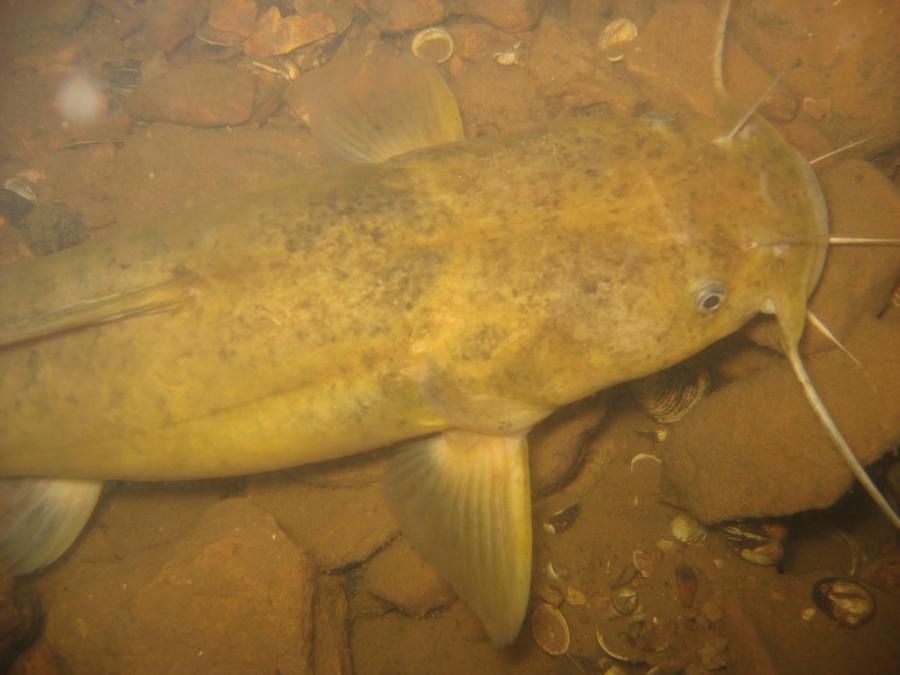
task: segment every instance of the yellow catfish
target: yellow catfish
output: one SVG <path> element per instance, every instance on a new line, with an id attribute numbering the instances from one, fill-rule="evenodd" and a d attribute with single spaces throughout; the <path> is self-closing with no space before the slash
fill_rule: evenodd
<path id="1" fill-rule="evenodd" d="M 305 173 L 283 184 L 156 220 L 139 229 L 5 269 L 0 277 L 0 477 L 0 568 L 20 575 L 49 564 L 71 544 L 90 515 L 104 480 L 198 479 L 266 471 L 340 457 L 393 443 L 412 441 L 389 464 L 386 490 L 404 532 L 442 572 L 481 620 L 495 645 L 513 641 L 526 611 L 530 585 L 531 529 L 527 436 L 530 428 L 557 408 L 604 388 L 672 366 L 740 327 L 760 311 L 777 315 L 788 352 L 812 399 L 818 401 L 797 355 L 807 298 L 817 283 L 827 244 L 826 214 L 818 184 L 807 163 L 764 121 L 755 117 L 735 126 L 735 120 L 577 117 L 526 133 L 465 141 L 454 97 L 438 74 L 422 63 L 382 57 L 335 81 L 309 108 L 312 131 L 359 163 Z M 390 62 L 404 90 L 379 95 L 369 71 Z M 844 443 L 820 403 L 815 404 L 838 444 Z"/>

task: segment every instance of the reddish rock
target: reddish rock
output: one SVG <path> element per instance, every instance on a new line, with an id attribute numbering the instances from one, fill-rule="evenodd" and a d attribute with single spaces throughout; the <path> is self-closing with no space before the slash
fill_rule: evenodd
<path id="1" fill-rule="evenodd" d="M 443 4 L 440 0 L 356 0 L 356 4 L 364 11 L 370 15 L 375 23 L 381 30 L 391 32 L 403 32 L 441 21 L 446 17 L 446 11 Z"/>
<path id="2" fill-rule="evenodd" d="M 158 3 L 150 6 L 150 13 L 147 17 L 145 25 L 154 44 L 160 49 L 167 53 L 171 52 L 198 29 L 206 18 L 208 3 L 194 0 L 163 0 Z"/>
<path id="3" fill-rule="evenodd" d="M 244 43 L 244 53 L 251 57 L 259 58 L 287 53 L 297 48 L 335 34 L 337 30 L 335 23 L 328 14 L 321 12 L 304 15 L 293 15 L 282 18 L 277 7 L 271 7 L 259 20 L 251 35 Z"/>
<path id="4" fill-rule="evenodd" d="M 208 23 L 211 28 L 228 33 L 234 33 L 246 37 L 251 33 L 256 23 L 257 15 L 257 6 L 255 0 L 213 0 L 210 9 Z"/>
<path id="5" fill-rule="evenodd" d="M 337 32 L 340 33 L 347 29 L 352 21 L 354 13 L 354 5 L 353 0 L 294 0 L 293 6 L 297 14 L 302 15 L 307 15 L 315 13 L 325 13 L 334 21 Z"/>
<path id="6" fill-rule="evenodd" d="M 535 25 L 544 7 L 545 0 L 467 0 L 466 5 L 468 13 L 483 18 L 502 30 L 510 32 L 520 32 L 529 30 Z"/>
<path id="7" fill-rule="evenodd" d="M 672 489 L 667 497 L 707 523 L 739 518 L 783 515 L 832 505 L 849 487 L 852 480 L 848 469 L 811 410 L 788 364 L 782 363 L 724 387 L 702 400 L 688 417 L 672 427 L 661 451 L 665 458 L 665 476 Z M 900 318 L 887 315 L 881 320 L 865 317 L 846 340 L 847 347 L 863 360 L 862 370 L 836 349 L 805 358 L 811 378 L 857 458 L 865 465 L 874 461 L 900 443 L 900 381 L 895 377 L 900 367 L 900 353 L 896 348 Z"/>
<path id="8" fill-rule="evenodd" d="M 456 599 L 456 594 L 449 585 L 430 564 L 426 562 L 407 540 L 400 539 L 378 555 L 366 565 L 365 584 L 370 593 L 409 615 L 422 616 L 435 609 L 448 606 Z"/>
<path id="9" fill-rule="evenodd" d="M 129 99 L 127 105 L 128 112 L 135 117 L 149 121 L 159 121 L 198 127 L 213 127 L 244 124 L 251 118 L 255 93 L 255 80 L 250 73 L 226 65 L 207 63 L 196 63 L 188 65 L 142 83 Z"/>
<path id="10" fill-rule="evenodd" d="M 316 597 L 314 658 L 315 662 L 314 673 L 341 675 L 352 675 L 353 669 L 349 635 L 350 619 L 349 606 L 342 579 L 334 576 L 323 576 L 319 579 Z"/>
<path id="11" fill-rule="evenodd" d="M 577 472 L 588 446 L 595 436 L 606 414 L 605 399 L 601 396 L 595 396 L 578 403 L 560 409 L 538 425 L 529 436 L 531 477 L 533 496 L 540 497 L 558 489 L 567 483 Z"/>
<path id="12" fill-rule="evenodd" d="M 135 594 L 132 610 L 119 635 L 119 644 L 128 646 L 122 661 L 123 673 L 182 673 L 199 672 L 258 673 L 262 672 L 311 673 L 315 570 L 306 556 L 295 547 L 270 515 L 252 506 L 245 498 L 223 500 L 208 509 L 194 530 L 177 545 L 157 575 Z"/>
<path id="13" fill-rule="evenodd" d="M 247 490 L 247 497 L 256 505 L 274 515 L 287 534 L 322 567 L 329 571 L 365 561 L 384 546 L 396 532 L 397 526 L 386 505 L 379 485 L 360 488 L 317 488 L 292 479 L 290 475 L 273 474 L 252 479 Z"/>

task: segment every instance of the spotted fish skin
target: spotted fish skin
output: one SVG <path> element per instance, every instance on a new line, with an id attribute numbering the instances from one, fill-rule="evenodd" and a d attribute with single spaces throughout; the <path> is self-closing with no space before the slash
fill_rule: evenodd
<path id="1" fill-rule="evenodd" d="M 652 120 L 587 117 L 511 137 L 490 138 L 415 152 L 388 162 L 312 172 L 280 186 L 163 218 L 135 232 L 91 243 L 8 270 L 0 287 L 0 326 L 17 325 L 71 304 L 167 284 L 183 291 L 183 302 L 173 309 L 105 322 L 7 347 L 0 352 L 0 474 L 121 479 L 184 479 L 241 474 L 336 457 L 451 427 L 493 432 L 525 428 L 558 407 L 599 389 L 667 367 L 733 331 L 759 310 L 774 253 L 743 250 L 744 241 L 796 236 L 811 226 L 802 179 L 790 162 L 779 162 L 762 134 L 722 148 L 710 141 L 722 131 L 716 121 L 684 120 L 665 125 Z M 702 315 L 695 306 L 696 289 L 711 279 L 726 282 L 729 295 L 719 311 Z"/>

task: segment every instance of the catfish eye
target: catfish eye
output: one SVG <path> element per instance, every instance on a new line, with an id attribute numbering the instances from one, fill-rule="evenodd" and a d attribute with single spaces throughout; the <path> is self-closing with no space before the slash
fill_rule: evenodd
<path id="1" fill-rule="evenodd" d="M 711 282 L 705 282 L 694 292 L 694 300 L 697 311 L 703 314 L 714 312 L 719 308 L 726 298 L 726 291 L 724 286 L 718 282 L 713 281 Z"/>

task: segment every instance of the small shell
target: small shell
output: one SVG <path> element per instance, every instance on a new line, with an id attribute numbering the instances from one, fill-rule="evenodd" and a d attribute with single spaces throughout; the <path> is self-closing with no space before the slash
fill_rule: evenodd
<path id="1" fill-rule="evenodd" d="M 518 51 L 522 43 L 518 42 L 512 47 L 503 51 L 498 52 L 493 55 L 495 61 L 502 66 L 507 66 L 519 64 Z"/>
<path id="2" fill-rule="evenodd" d="M 785 525 L 777 521 L 768 521 L 758 521 L 734 523 L 721 528 L 722 534 L 728 543 L 732 545 L 743 559 L 754 564 L 763 565 L 774 565 L 780 562 L 784 554 L 784 547 L 783 543 L 789 531 Z"/>
<path id="3" fill-rule="evenodd" d="M 602 51 L 608 51 L 612 49 L 621 47 L 630 43 L 636 39 L 638 35 L 638 30 L 635 24 L 631 20 L 624 18 L 620 18 L 614 20 L 605 26 L 598 39 L 598 48 Z"/>
<path id="4" fill-rule="evenodd" d="M 568 651 L 570 643 L 570 635 L 568 626 L 564 616 L 557 608 L 545 603 L 539 603 L 535 608 L 532 614 L 532 634 L 535 641 L 546 653 L 556 656 L 564 654 Z"/>
<path id="5" fill-rule="evenodd" d="M 559 534 L 569 529 L 574 523 L 581 511 L 581 504 L 577 503 L 556 512 L 543 524 L 543 529 L 550 534 Z"/>
<path id="6" fill-rule="evenodd" d="M 742 548 L 739 553 L 742 559 L 754 564 L 764 566 L 776 565 L 780 562 L 784 555 L 784 546 L 778 542 L 767 542 L 753 547 Z"/>
<path id="7" fill-rule="evenodd" d="M 538 589 L 537 594 L 539 598 L 548 604 L 557 607 L 561 606 L 564 600 L 562 593 L 557 589 L 549 585 L 544 585 Z"/>
<path id="8" fill-rule="evenodd" d="M 828 616 L 842 625 L 853 628 L 859 627 L 874 616 L 875 608 L 874 599 L 868 591 L 853 580 L 834 577 L 820 579 L 814 585 L 812 591 L 812 598 L 817 607 Z"/>
<path id="9" fill-rule="evenodd" d="M 633 381 L 629 385 L 633 398 L 645 412 L 659 422 L 668 424 L 676 422 L 683 418 L 691 408 L 701 400 L 710 387 L 710 377 L 707 370 L 690 364 L 681 364 L 655 374 Z"/>
<path id="10" fill-rule="evenodd" d="M 610 607 L 611 613 L 615 616 L 627 616 L 633 613 L 637 608 L 639 599 L 636 590 L 626 587 L 620 589 L 611 596 Z"/>
<path id="11" fill-rule="evenodd" d="M 653 575 L 662 559 L 662 551 L 656 550 L 645 551 L 639 549 L 632 552 L 632 562 L 635 568 L 644 578 L 648 578 Z"/>
<path id="12" fill-rule="evenodd" d="M 432 63 L 444 63 L 452 56 L 454 49 L 453 39 L 447 31 L 439 27 L 431 27 L 418 32 L 413 39 L 411 46 L 411 52 L 422 60 Z"/>
<path id="13" fill-rule="evenodd" d="M 4 189 L 13 193 L 33 204 L 36 204 L 38 200 L 32 188 L 30 181 L 17 176 L 6 180 L 3 185 Z"/>
<path id="14" fill-rule="evenodd" d="M 670 523 L 670 529 L 675 539 L 686 546 L 691 546 L 706 540 L 709 536 L 709 532 L 706 527 L 687 514 L 681 513 L 673 517 Z"/>
<path id="15" fill-rule="evenodd" d="M 565 599 L 567 603 L 572 606 L 582 606 L 586 604 L 586 598 L 583 592 L 573 587 L 570 586 L 565 589 Z"/>
<path id="16" fill-rule="evenodd" d="M 621 652 L 610 646 L 603 633 L 601 630 L 597 629 L 595 634 L 597 642 L 601 649 L 610 657 L 618 661 L 635 664 L 640 663 L 641 662 Z"/>
<path id="17" fill-rule="evenodd" d="M 555 583 L 561 582 L 568 575 L 568 571 L 558 565 L 554 566 L 552 562 L 548 562 L 544 569 L 544 574 L 549 580 Z"/>

